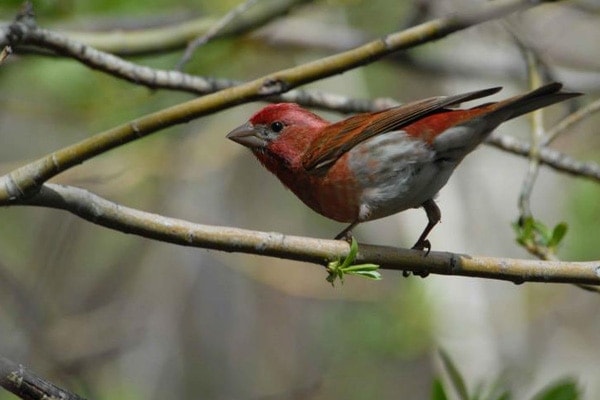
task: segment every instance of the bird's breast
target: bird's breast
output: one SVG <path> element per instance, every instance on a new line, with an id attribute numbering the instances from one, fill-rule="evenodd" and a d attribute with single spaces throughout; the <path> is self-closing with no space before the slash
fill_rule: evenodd
<path id="1" fill-rule="evenodd" d="M 325 216 L 340 222 L 355 222 L 359 217 L 362 194 L 362 189 L 348 163 L 349 154 L 345 154 L 338 159 L 324 174 L 309 174 L 308 178 L 310 179 L 314 203 L 311 207 L 316 211 Z"/>
<path id="2" fill-rule="evenodd" d="M 413 137 L 402 131 L 393 131 L 373 137 L 360 143 L 344 154 L 326 170 L 319 173 L 311 173 L 298 166 L 284 169 L 278 168 L 271 169 L 287 187 L 293 191 L 304 203 L 315 211 L 331 219 L 342 222 L 366 221 L 385 217 L 410 208 L 418 207 L 427 200 L 433 197 L 446 182 L 452 170 L 436 162 L 435 152 L 428 143 Z"/>

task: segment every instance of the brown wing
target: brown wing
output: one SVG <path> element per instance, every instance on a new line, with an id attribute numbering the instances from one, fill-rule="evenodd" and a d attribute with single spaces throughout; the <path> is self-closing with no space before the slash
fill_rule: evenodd
<path id="1" fill-rule="evenodd" d="M 487 89 L 453 96 L 434 97 L 409 103 L 375 113 L 360 114 L 330 125 L 323 130 L 322 135 L 310 145 L 302 161 L 303 167 L 308 171 L 318 172 L 332 165 L 338 158 L 358 144 L 376 135 L 396 130 L 445 107 L 459 103 L 491 95 L 499 91 L 500 87 Z"/>

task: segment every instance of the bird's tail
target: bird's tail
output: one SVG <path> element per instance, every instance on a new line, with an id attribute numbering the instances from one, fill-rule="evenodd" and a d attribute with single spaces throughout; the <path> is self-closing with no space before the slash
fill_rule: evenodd
<path id="1" fill-rule="evenodd" d="M 581 95 L 581 93 L 571 92 L 561 92 L 562 84 L 555 82 L 538 88 L 528 93 L 510 98 L 493 104 L 491 114 L 498 114 L 502 115 L 502 120 L 506 120 L 518 117 L 522 115 L 547 106 Z M 485 107 L 485 105 L 477 107 Z"/>
<path id="2" fill-rule="evenodd" d="M 497 102 L 480 105 L 464 112 L 465 121 L 454 126 L 435 138 L 433 145 L 438 155 L 438 159 L 448 161 L 456 164 L 483 141 L 498 125 L 507 120 L 512 119 L 540 108 L 572 98 L 580 95 L 580 93 L 566 92 L 561 92 L 562 84 L 558 83 L 550 83 L 528 93 Z"/>

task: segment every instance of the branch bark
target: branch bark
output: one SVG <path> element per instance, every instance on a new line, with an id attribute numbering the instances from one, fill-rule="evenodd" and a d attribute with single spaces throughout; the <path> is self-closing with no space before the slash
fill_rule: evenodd
<path id="1" fill-rule="evenodd" d="M 133 209 L 107 200 L 86 190 L 74 187 L 52 184 L 44 184 L 40 191 L 25 201 L 25 205 L 42 206 L 65 210 L 91 222 L 111 229 L 169 243 L 229 252 L 239 252 L 308 262 L 325 266 L 330 261 L 346 257 L 349 251 L 348 242 L 341 241 L 292 236 L 274 232 L 262 232 L 228 227 L 203 225 Z M 600 286 L 600 261 L 582 262 L 566 262 L 483 257 L 432 251 L 426 256 L 420 251 L 365 244 L 360 244 L 356 263 L 376 263 L 383 269 L 409 271 L 417 275 L 436 274 L 486 278 L 510 281 L 515 283 L 534 282 L 574 283 Z"/>
<path id="2" fill-rule="evenodd" d="M 50 382 L 34 374 L 28 370 L 22 365 L 0 356 L 0 385 L 4 388 L 22 399 L 29 400 L 45 400 L 50 399 L 73 400 L 83 400 L 85 399 L 57 386 Z"/>
<path id="3" fill-rule="evenodd" d="M 541 164 L 546 165 L 557 171 L 580 177 L 584 177 L 593 181 L 600 183 L 600 165 L 590 161 L 586 162 L 575 159 L 559 151 L 546 147 L 539 148 L 539 160 Z M 525 157 L 528 157 L 531 152 L 531 144 L 518 140 L 511 136 L 503 135 L 493 132 L 485 142 L 504 151 Z"/>

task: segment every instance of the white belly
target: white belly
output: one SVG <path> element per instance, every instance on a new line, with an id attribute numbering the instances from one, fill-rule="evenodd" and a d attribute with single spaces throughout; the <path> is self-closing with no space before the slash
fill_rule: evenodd
<path id="1" fill-rule="evenodd" d="M 365 189 L 362 196 L 359 217 L 361 221 L 371 220 L 391 215 L 407 209 L 420 207 L 427 200 L 432 199 L 447 182 L 457 163 L 439 160 L 436 159 L 436 153 L 431 146 L 426 143 L 412 139 L 402 131 L 394 131 L 374 137 L 354 147 L 349 153 L 349 161 L 354 171 L 357 171 L 357 178 Z"/>

